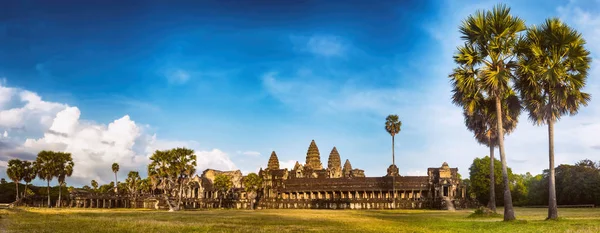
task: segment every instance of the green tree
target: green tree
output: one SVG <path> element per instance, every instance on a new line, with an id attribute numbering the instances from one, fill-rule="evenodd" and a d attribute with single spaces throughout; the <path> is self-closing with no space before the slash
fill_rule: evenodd
<path id="1" fill-rule="evenodd" d="M 15 183 L 16 189 L 16 194 L 15 199 L 19 201 L 19 191 L 18 186 L 20 181 L 24 178 L 25 174 L 25 169 L 22 161 L 18 159 L 12 159 L 8 161 L 8 166 L 6 172 L 7 172 L 7 176 Z"/>
<path id="2" fill-rule="evenodd" d="M 51 206 L 50 191 L 50 182 L 54 177 L 58 176 L 58 169 L 60 168 L 60 164 L 56 158 L 56 153 L 51 151 L 44 151 L 39 152 L 35 161 L 36 167 L 37 172 L 38 170 L 38 177 L 43 180 L 47 181 L 47 188 L 48 208 L 52 207 Z"/>
<path id="3" fill-rule="evenodd" d="M 161 151 L 157 150 L 150 158 L 151 162 L 148 166 L 148 175 L 159 181 L 160 187 L 163 191 L 163 195 L 169 207 L 169 211 L 173 211 L 178 210 L 181 203 L 181 190 L 186 177 L 195 171 L 196 161 L 196 156 L 193 150 L 185 148 L 177 148 L 169 150 Z M 171 197 L 180 197 L 177 206 L 174 206 L 171 202 Z"/>
<path id="4" fill-rule="evenodd" d="M 222 174 L 218 174 L 220 175 L 215 176 L 213 185 L 214 185 L 215 190 L 217 190 L 219 197 L 219 207 L 222 207 L 222 202 L 223 200 L 228 194 L 231 190 L 233 186 L 233 182 L 232 182 L 230 177 L 226 175 Z"/>
<path id="5" fill-rule="evenodd" d="M 458 97 L 458 101 L 453 99 L 454 103 L 459 105 L 471 115 L 480 100 L 476 97 L 490 98 L 494 100 L 497 120 L 496 125 L 498 135 L 504 135 L 503 118 L 502 112 L 503 98 L 512 91 L 510 79 L 515 79 L 516 57 L 518 50 L 519 33 L 526 29 L 524 21 L 518 17 L 511 15 L 510 8 L 504 5 L 497 5 L 491 10 L 478 11 L 473 15 L 469 15 L 463 22 L 459 29 L 465 44 L 459 47 L 454 59 L 458 66 L 450 76 L 453 87 L 454 98 Z M 511 194 L 504 147 L 504 136 L 497 137 L 501 160 L 504 196 L 504 221 L 515 220 Z"/>
<path id="6" fill-rule="evenodd" d="M 251 208 L 254 209 L 255 202 L 258 195 L 258 191 L 262 188 L 262 178 L 255 173 L 251 173 L 244 177 L 244 178 L 243 182 L 245 190 L 248 195 L 248 198 L 250 201 Z"/>
<path id="7" fill-rule="evenodd" d="M 490 166 L 491 162 L 489 156 L 486 156 L 482 158 L 475 158 L 469 169 L 470 191 L 481 204 L 490 203 L 490 197 L 489 193 L 491 189 L 490 186 Z M 502 180 L 495 180 L 495 193 L 494 197 L 496 198 L 495 202 L 501 205 L 503 204 L 502 184 Z M 494 159 L 494 175 L 499 176 L 502 174 L 501 163 L 498 159 Z M 512 172 L 510 168 L 508 169 L 510 176 L 512 176 Z"/>
<path id="8" fill-rule="evenodd" d="M 394 197 L 393 200 L 393 207 L 395 208 L 396 204 L 395 200 L 396 200 L 395 182 L 395 178 L 398 174 L 398 169 L 396 165 L 395 164 L 395 135 L 399 133 L 401 131 L 401 127 L 402 123 L 399 119 L 398 115 L 388 115 L 386 118 L 385 126 L 385 130 L 391 135 L 392 139 L 392 164 L 391 168 L 392 174 L 392 192 Z"/>
<path id="9" fill-rule="evenodd" d="M 138 172 L 136 171 L 130 171 L 128 174 L 128 176 L 125 182 L 127 185 L 127 189 L 128 187 L 129 195 L 133 198 L 134 208 L 137 200 L 137 194 L 140 181 L 140 177 Z"/>
<path id="10" fill-rule="evenodd" d="M 478 101 L 471 101 L 473 109 L 471 112 L 465 110 L 463 113 L 465 120 L 465 124 L 468 130 L 472 131 L 476 140 L 480 144 L 488 146 L 489 150 L 490 161 L 494 161 L 494 148 L 497 147 L 497 139 L 498 135 L 496 126 L 497 116 L 496 118 L 495 99 L 483 97 L 482 93 L 478 93 L 479 96 L 474 96 Z M 516 127 L 518 122 L 518 118 L 521 112 L 521 105 L 519 99 L 512 90 L 507 95 L 503 97 L 503 104 L 502 109 L 504 133 L 506 135 L 510 134 Z M 490 186 L 488 208 L 496 213 L 496 186 L 491 184 L 496 184 L 496 176 L 494 172 L 495 168 L 494 163 L 490 163 Z M 455 93 L 452 100 L 456 104 L 461 105 L 462 98 Z"/>
<path id="11" fill-rule="evenodd" d="M 73 172 L 74 164 L 72 157 L 70 153 L 59 152 L 54 154 L 56 158 L 58 166 L 57 169 L 57 175 L 59 187 L 58 206 L 58 207 L 62 207 L 62 188 L 65 184 L 66 178 L 71 176 Z"/>
<path id="12" fill-rule="evenodd" d="M 37 175 L 37 173 L 35 163 L 33 163 L 29 161 L 23 161 L 24 175 L 23 179 L 25 183 L 25 187 L 24 196 L 27 196 L 28 192 L 27 191 L 28 185 L 34 180 Z"/>
<path id="13" fill-rule="evenodd" d="M 93 188 L 93 191 L 96 192 L 97 192 L 97 190 L 99 186 L 98 182 L 95 180 L 91 180 L 91 183 L 90 183 Z"/>
<path id="14" fill-rule="evenodd" d="M 591 98 L 590 94 L 581 91 L 585 86 L 587 76 L 591 61 L 590 52 L 584 48 L 586 42 L 578 32 L 556 18 L 547 19 L 540 27 L 533 26 L 529 29 L 523 44 L 524 49 L 519 61 L 519 78 L 516 85 L 520 92 L 526 108 L 529 113 L 529 118 L 536 125 L 546 124 L 548 128 L 549 148 L 549 206 L 547 219 L 558 219 L 558 214 L 556 195 L 555 171 L 554 158 L 554 125 L 563 115 L 576 115 L 582 105 L 586 107 Z"/>
<path id="15" fill-rule="evenodd" d="M 115 179 L 114 184 L 115 184 L 114 189 L 115 189 L 115 193 L 118 193 L 118 189 L 116 185 L 117 183 L 118 185 L 117 174 L 118 173 L 120 166 L 119 168 L 119 164 L 115 162 L 115 163 L 112 164 L 112 171 L 115 175 Z"/>

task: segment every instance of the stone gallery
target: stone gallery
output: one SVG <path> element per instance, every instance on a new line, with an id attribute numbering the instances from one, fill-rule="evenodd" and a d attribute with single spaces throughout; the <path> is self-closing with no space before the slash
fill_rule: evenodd
<path id="1" fill-rule="evenodd" d="M 344 209 L 388 209 L 393 208 L 416 209 L 429 209 L 466 208 L 469 202 L 466 197 L 466 188 L 459 178 L 457 168 L 450 168 L 445 161 L 441 167 L 428 168 L 426 176 L 400 176 L 397 167 L 391 164 L 387 171 L 387 175 L 382 177 L 365 177 L 363 170 L 352 167 L 350 161 L 346 159 L 343 166 L 337 150 L 334 146 L 328 156 L 327 167 L 323 167 L 319 150 L 313 139 L 308 148 L 305 164 L 296 163 L 293 169 L 281 169 L 275 151 L 271 154 L 266 169 L 261 169 L 258 174 L 263 180 L 261 189 L 254 195 L 248 195 L 243 186 L 244 177 L 240 171 L 222 171 L 208 169 L 188 180 L 184 189 L 184 208 L 191 208 L 254 208 L 263 209 L 267 208 Z M 166 208 L 166 202 L 159 196 L 141 196 L 132 201 L 130 197 L 98 196 L 74 191 L 71 195 L 70 207 L 108 208 L 122 207 Z M 229 176 L 233 184 L 233 188 L 222 197 L 213 185 L 215 177 L 220 174 Z M 249 197 L 256 198 L 252 202 Z"/>

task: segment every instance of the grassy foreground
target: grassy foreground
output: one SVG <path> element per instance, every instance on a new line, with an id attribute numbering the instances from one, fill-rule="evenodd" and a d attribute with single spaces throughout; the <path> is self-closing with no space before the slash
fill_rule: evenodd
<path id="1" fill-rule="evenodd" d="M 536 209 L 516 208 L 518 221 L 502 223 L 501 218 L 470 218 L 471 210 L 465 210 L 453 212 L 426 210 L 261 210 L 254 211 L 242 210 L 205 210 L 183 211 L 173 213 L 151 210 L 111 209 L 58 209 L 18 208 L 20 209 L 0 210 L 0 231 L 15 232 L 305 232 L 309 231 L 316 232 L 600 232 L 600 208 L 590 209 L 559 209 L 561 219 L 557 221 L 544 221 L 547 210 L 542 208 Z"/>

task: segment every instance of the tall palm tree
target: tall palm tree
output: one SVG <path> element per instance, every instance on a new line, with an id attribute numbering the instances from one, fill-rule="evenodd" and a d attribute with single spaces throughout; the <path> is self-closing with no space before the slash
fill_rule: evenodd
<path id="1" fill-rule="evenodd" d="M 548 219 L 558 219 L 555 184 L 554 145 L 554 125 L 563 115 L 576 115 L 582 105 L 586 107 L 591 98 L 590 94 L 580 91 L 585 85 L 591 61 L 590 53 L 584 46 L 586 42 L 577 31 L 555 18 L 548 19 L 539 27 L 534 26 L 529 29 L 523 46 L 524 51 L 519 61 L 520 65 L 518 70 L 520 78 L 516 83 L 529 115 L 529 119 L 536 125 L 546 124 L 548 128 L 549 146 L 549 200 Z"/>
<path id="2" fill-rule="evenodd" d="M 72 157 L 70 153 L 61 152 L 57 152 L 59 153 L 56 153 L 56 157 L 58 165 L 57 171 L 57 175 L 59 186 L 59 188 L 58 207 L 62 207 L 62 188 L 65 184 L 66 177 L 70 177 L 72 175 L 74 166 L 74 161 L 73 163 Z"/>
<path id="3" fill-rule="evenodd" d="M 119 168 L 119 164 L 115 162 L 115 163 L 112 164 L 112 170 L 115 175 L 115 184 L 114 182 L 115 186 L 114 188 L 115 190 L 115 194 L 119 193 L 118 192 L 117 183 L 118 185 L 117 176 L 117 171 L 118 173 L 120 166 Z"/>
<path id="4" fill-rule="evenodd" d="M 510 8 L 501 4 L 496 6 L 491 10 L 478 11 L 465 19 L 459 29 L 465 44 L 459 47 L 454 57 L 455 62 L 459 65 L 450 76 L 454 94 L 453 102 L 461 106 L 469 114 L 473 113 L 478 102 L 486 98 L 490 98 L 494 100 L 497 118 L 496 127 L 499 135 L 504 135 L 502 108 L 503 104 L 503 97 L 512 90 L 511 79 L 515 79 L 517 45 L 520 38 L 519 33 L 527 29 L 523 20 L 510 14 Z M 515 220 L 509 185 L 503 136 L 498 136 L 497 141 L 501 158 L 504 193 L 504 221 Z"/>
<path id="5" fill-rule="evenodd" d="M 495 128 L 497 119 L 495 109 L 495 100 L 488 97 L 477 102 L 478 106 L 474 107 L 472 114 L 465 110 L 463 113 L 465 120 L 465 124 L 468 130 L 472 131 L 476 140 L 480 144 L 488 146 L 490 153 L 490 198 L 487 207 L 496 213 L 495 181 L 494 154 L 494 148 L 497 147 L 497 139 L 498 135 L 496 127 Z M 521 112 L 522 106 L 516 94 L 511 90 L 503 99 L 504 104 L 502 107 L 504 134 L 507 135 L 511 133 L 516 127 L 518 122 L 518 118 Z M 462 101 L 458 98 L 453 98 L 453 100 Z"/>
<path id="6" fill-rule="evenodd" d="M 12 159 L 8 161 L 8 166 L 6 171 L 9 178 L 15 183 L 16 187 L 16 194 L 15 199 L 19 201 L 19 186 L 18 188 L 19 183 L 24 177 L 24 170 L 23 161 L 22 161 L 18 159 Z"/>
<path id="7" fill-rule="evenodd" d="M 24 176 L 23 179 L 26 184 L 25 183 L 25 188 L 23 196 L 25 197 L 27 194 L 27 189 L 32 180 L 34 180 L 37 175 L 37 172 L 35 162 L 25 161 L 23 161 L 24 172 Z"/>
<path id="8" fill-rule="evenodd" d="M 396 207 L 395 202 L 396 197 L 395 186 L 395 177 L 399 174 L 393 174 L 398 172 L 397 166 L 395 164 L 395 135 L 399 133 L 401 131 L 401 127 L 402 123 L 399 119 L 398 115 L 388 115 L 386 118 L 385 126 L 385 130 L 391 135 L 392 139 L 392 170 L 393 168 L 392 177 L 392 184 L 393 204 L 393 208 L 395 208 Z"/>
<path id="9" fill-rule="evenodd" d="M 50 182 L 53 178 L 57 176 L 59 164 L 55 158 L 55 153 L 51 151 L 43 151 L 39 152 L 35 162 L 36 166 L 36 169 L 38 173 L 38 177 L 43 180 L 47 181 L 47 186 L 48 208 L 52 207 L 51 206 L 50 193 Z"/>
<path id="10" fill-rule="evenodd" d="M 136 199 L 138 190 L 140 183 L 140 179 L 139 172 L 135 171 L 130 171 L 127 178 L 125 182 L 130 195 L 133 199 L 133 203 L 135 204 L 133 206 L 135 209 L 136 205 Z"/>
<path id="11" fill-rule="evenodd" d="M 99 185 L 97 181 L 95 180 L 91 180 L 91 183 L 90 183 L 94 191 L 95 192 L 96 192 Z"/>

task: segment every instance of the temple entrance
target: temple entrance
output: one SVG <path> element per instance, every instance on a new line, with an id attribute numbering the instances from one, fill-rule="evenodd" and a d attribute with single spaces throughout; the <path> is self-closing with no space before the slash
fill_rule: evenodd
<path id="1" fill-rule="evenodd" d="M 443 196 L 446 197 L 448 196 L 449 187 L 447 186 L 443 186 Z"/>

